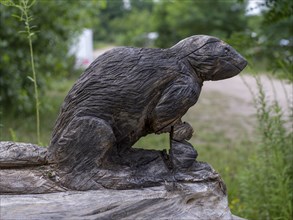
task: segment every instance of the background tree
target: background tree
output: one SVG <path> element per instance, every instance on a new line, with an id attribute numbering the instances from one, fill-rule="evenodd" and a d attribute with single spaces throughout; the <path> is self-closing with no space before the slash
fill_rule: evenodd
<path id="1" fill-rule="evenodd" d="M 128 2 L 121 0 L 107 0 L 107 7 L 101 10 L 98 14 L 98 19 L 102 23 L 94 29 L 95 40 L 110 43 L 121 45 L 144 46 L 149 46 L 147 36 L 148 33 L 153 31 L 152 26 L 151 20 L 154 1 L 152 0 L 129 0 Z"/>
<path id="2" fill-rule="evenodd" d="M 155 26 L 159 36 L 158 40 L 156 41 L 156 45 L 160 47 L 168 47 L 175 43 L 181 39 L 196 34 L 203 34 L 216 36 L 223 39 L 229 38 L 233 33 L 246 30 L 247 22 L 245 18 L 245 5 L 235 1 L 208 0 L 204 1 L 185 1 L 175 0 L 173 1 L 161 1 L 156 5 L 154 13 Z"/>
<path id="3" fill-rule="evenodd" d="M 35 58 L 36 70 L 39 74 L 38 79 L 38 84 L 40 89 L 44 89 L 48 85 L 48 81 L 52 79 L 56 80 L 59 76 L 68 76 L 73 70 L 74 62 L 74 58 L 68 54 L 69 48 L 72 41 L 83 28 L 94 26 L 96 20 L 91 18 L 95 15 L 97 9 L 103 6 L 102 1 L 64 1 L 52 0 L 50 1 L 37 1 L 31 8 L 31 14 L 34 19 L 31 23 L 36 33 L 32 40 Z M 27 113 L 31 113 L 33 108 L 33 87 L 31 82 L 27 77 L 30 73 L 29 51 L 26 36 L 19 33 L 24 27 L 21 21 L 12 16 L 19 13 L 16 8 L 4 6 L 0 4 L 1 27 L 0 38 L 0 86 L 1 90 L 0 105 L 5 114 L 13 111 L 19 114 Z"/>
<path id="4" fill-rule="evenodd" d="M 267 9 L 263 13 L 259 37 L 262 38 L 263 53 L 268 60 L 268 67 L 275 72 L 279 70 L 278 75 L 284 77 L 293 81 L 293 65 L 292 67 L 293 59 L 293 1 L 289 0 L 284 0 L 280 1 L 274 0 L 266 0 L 265 2 Z"/>
<path id="5" fill-rule="evenodd" d="M 106 7 L 101 8 L 100 10 L 96 12 L 95 17 L 96 21 L 97 19 L 99 23 L 100 24 L 93 27 L 94 31 L 94 39 L 96 42 L 103 41 L 101 42 L 111 43 L 115 42 L 115 34 L 116 30 L 111 28 L 110 24 L 112 20 L 117 19 L 122 19 L 126 11 L 123 0 L 105 0 Z M 121 23 L 123 22 L 122 20 Z"/>

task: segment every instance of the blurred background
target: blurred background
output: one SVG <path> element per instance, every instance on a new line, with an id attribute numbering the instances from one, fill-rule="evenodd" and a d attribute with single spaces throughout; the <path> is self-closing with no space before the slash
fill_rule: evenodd
<path id="1" fill-rule="evenodd" d="M 191 108 L 184 119 L 192 124 L 195 130 L 195 134 L 191 141 L 199 153 L 198 160 L 209 162 L 223 177 L 228 189 L 230 207 L 233 213 L 251 219 L 292 219 L 292 178 L 293 144 L 292 136 L 293 26 L 293 0 L 287 0 L 73 0 L 1 0 L 0 9 L 0 125 L 0 140 L 7 140 L 36 143 L 48 147 L 53 126 L 64 98 L 76 80 L 86 67 L 98 56 L 107 50 L 117 46 L 152 47 L 166 48 L 189 36 L 198 34 L 213 35 L 227 42 L 247 58 L 249 65 L 239 76 L 223 81 L 205 83 L 201 97 L 195 107 Z M 168 135 L 151 135 L 137 142 L 136 147 L 151 149 L 168 149 Z M 38 88 L 38 100 L 40 128 L 40 138 L 36 134 L 36 96 L 34 82 Z M 34 72 L 32 68 L 32 60 L 33 56 Z M 35 71 L 37 78 L 32 78 Z"/>

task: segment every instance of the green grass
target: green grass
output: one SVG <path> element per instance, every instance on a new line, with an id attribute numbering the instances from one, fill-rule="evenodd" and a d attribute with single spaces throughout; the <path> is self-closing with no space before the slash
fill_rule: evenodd
<path id="1" fill-rule="evenodd" d="M 292 162 L 293 156 L 293 152 L 292 131 L 285 130 L 285 122 L 283 117 L 284 111 L 277 102 L 268 103 L 267 98 L 261 83 L 257 79 L 259 92 L 255 100 L 257 112 L 258 126 L 258 130 L 260 141 L 256 146 L 257 149 L 249 159 L 247 165 L 238 176 L 241 178 L 240 197 L 242 207 L 238 207 L 237 211 L 249 219 L 276 219 L 289 220 L 293 218 L 293 194 L 292 190 L 293 182 L 293 166 Z M 292 118 L 287 120 L 292 124 Z"/>
<path id="2" fill-rule="evenodd" d="M 64 99 L 69 90 L 72 86 L 75 80 L 69 80 L 65 79 L 63 80 L 53 82 L 41 99 L 41 105 L 43 107 L 40 113 L 41 128 L 40 129 L 40 138 L 42 146 L 48 146 L 50 139 L 51 134 L 55 121 L 57 118 L 59 110 Z M 5 112 L 5 117 L 2 118 L 2 130 L 0 140 L 5 141 L 14 140 L 12 141 L 24 142 L 37 143 L 37 138 L 35 132 L 35 115 L 27 116 L 16 116 Z"/>

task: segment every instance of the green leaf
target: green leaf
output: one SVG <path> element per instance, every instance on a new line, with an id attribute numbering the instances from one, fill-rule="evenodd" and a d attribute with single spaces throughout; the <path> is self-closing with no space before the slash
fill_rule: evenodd
<path id="1" fill-rule="evenodd" d="M 30 81 L 34 83 L 35 81 L 32 77 L 28 76 L 27 77 Z"/>
<path id="2" fill-rule="evenodd" d="M 25 31 L 18 31 L 19 34 L 28 33 Z"/>
<path id="3" fill-rule="evenodd" d="M 0 3 L 6 6 L 14 6 L 15 4 L 10 0 L 1 0 Z"/>
<path id="4" fill-rule="evenodd" d="M 14 17 L 20 20 L 23 19 L 19 16 L 14 14 L 11 16 Z"/>

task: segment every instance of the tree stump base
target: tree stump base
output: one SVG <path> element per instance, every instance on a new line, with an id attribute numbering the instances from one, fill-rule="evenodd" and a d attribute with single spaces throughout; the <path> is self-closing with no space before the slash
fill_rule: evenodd
<path id="1" fill-rule="evenodd" d="M 165 161 L 166 156 L 164 152 L 133 149 L 130 159 L 137 158 L 137 166 L 130 167 L 119 164 L 113 165 L 106 169 L 96 170 L 90 177 L 88 172 L 81 173 L 74 180 L 72 173 L 66 174 L 64 170 L 60 171 L 55 164 L 48 164 L 46 160 L 46 149 L 30 144 L 7 142 L 0 142 L 0 167 L 1 219 L 47 219 L 51 218 L 66 219 L 173 219 L 241 219 L 231 214 L 228 204 L 225 184 L 218 173 L 207 163 L 195 161 L 189 169 L 169 169 Z M 78 186 L 78 191 L 73 191 L 74 186 Z"/>

